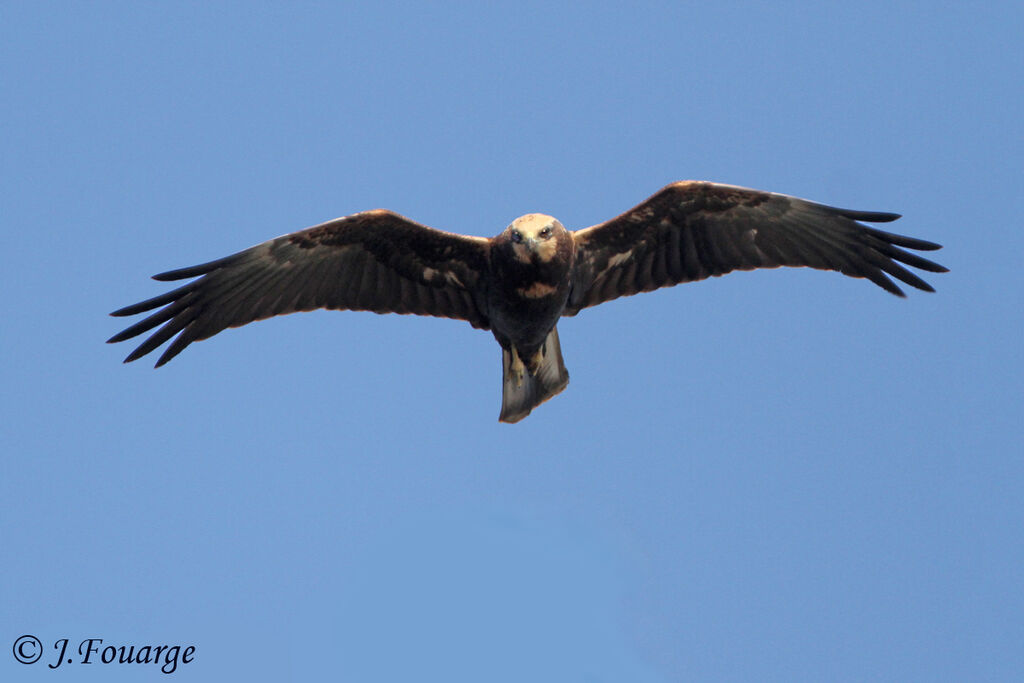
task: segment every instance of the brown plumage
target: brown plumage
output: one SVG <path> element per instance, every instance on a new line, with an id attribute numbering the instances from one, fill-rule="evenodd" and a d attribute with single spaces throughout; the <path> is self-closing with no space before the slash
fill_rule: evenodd
<path id="1" fill-rule="evenodd" d="M 516 422 L 568 384 L 556 327 L 559 318 L 611 299 L 739 270 L 785 266 L 806 266 L 866 278 L 895 295 L 905 296 L 890 276 L 921 290 L 934 290 L 900 263 L 931 272 L 945 272 L 946 268 L 905 250 L 935 250 L 939 245 L 874 229 L 857 222 L 893 222 L 898 214 L 844 210 L 778 194 L 707 182 L 687 181 L 671 184 L 626 213 L 598 225 L 571 233 L 549 215 L 531 214 L 519 218 L 493 240 L 433 230 L 384 209 L 360 213 L 277 238 L 216 261 L 153 276 L 160 281 L 199 278 L 170 292 L 112 313 L 120 317 L 160 309 L 108 340 L 116 343 L 159 328 L 125 359 L 136 360 L 177 335 L 155 364 L 164 364 L 193 342 L 208 338 L 222 330 L 277 315 L 320 308 L 419 314 L 466 320 L 476 328 L 490 329 L 503 349 L 503 421 Z"/>

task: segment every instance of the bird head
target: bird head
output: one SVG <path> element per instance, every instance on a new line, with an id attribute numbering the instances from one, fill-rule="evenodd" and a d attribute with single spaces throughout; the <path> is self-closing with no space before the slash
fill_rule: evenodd
<path id="1" fill-rule="evenodd" d="M 560 236 L 567 234 L 565 227 L 556 219 L 550 216 L 542 214 L 528 214 L 515 219 L 504 232 L 503 236 L 510 242 L 515 258 L 523 263 L 532 262 L 535 258 L 543 262 L 550 261 L 556 254 Z"/>

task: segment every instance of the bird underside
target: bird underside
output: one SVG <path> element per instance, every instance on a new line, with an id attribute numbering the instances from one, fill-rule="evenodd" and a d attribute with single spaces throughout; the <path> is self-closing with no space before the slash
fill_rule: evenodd
<path id="1" fill-rule="evenodd" d="M 553 328 L 547 336 L 544 342 L 532 356 L 523 360 L 515 346 L 510 344 L 510 349 L 502 348 L 503 384 L 502 409 L 498 420 L 508 423 L 514 423 L 523 419 L 536 407 L 564 390 L 568 383 L 569 376 L 562 357 L 557 328 Z"/>

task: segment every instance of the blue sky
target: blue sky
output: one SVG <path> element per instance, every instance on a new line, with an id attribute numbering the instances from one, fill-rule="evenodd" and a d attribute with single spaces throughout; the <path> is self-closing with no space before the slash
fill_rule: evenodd
<path id="1" fill-rule="evenodd" d="M 1007 680 L 1024 669 L 1023 274 L 1024 62 L 1020 3 L 550 3 L 32 3 L 0 6 L 0 168 L 4 235 L 0 498 L 0 679 L 49 681 L 62 674 L 11 657 L 18 636 L 37 635 L 52 662 L 54 641 L 104 638 L 104 645 L 196 645 L 195 659 L 172 674 L 177 680 L 516 681 L 857 680 Z M 123 326 L 107 312 L 167 290 L 147 276 L 215 258 L 336 216 L 382 206 L 441 229 L 490 237 L 523 212 L 545 212 L 578 229 L 617 215 L 673 180 L 714 180 L 792 194 L 843 207 L 903 213 L 894 231 L 945 244 L 935 257 L 952 272 L 928 277 L 938 292 L 897 299 L 866 282 L 805 269 L 743 273 L 611 302 L 559 325 L 571 386 L 517 426 L 499 425 L 500 352 L 491 335 L 448 320 L 331 312 L 287 316 L 222 333 L 155 371 L 149 358 L 123 367 L 130 346 L 102 343 Z M 72 663 L 65 680 L 142 680 L 162 677 L 155 666 Z"/>

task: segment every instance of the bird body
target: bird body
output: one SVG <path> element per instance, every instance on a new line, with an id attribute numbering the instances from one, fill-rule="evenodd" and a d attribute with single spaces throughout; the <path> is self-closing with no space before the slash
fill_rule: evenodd
<path id="1" fill-rule="evenodd" d="M 571 278 L 575 261 L 575 245 L 571 234 L 553 217 L 541 214 L 528 214 L 517 219 L 491 243 L 488 309 L 492 330 L 503 351 L 503 397 L 500 421 L 515 422 L 523 418 L 537 405 L 564 390 L 569 378 L 561 353 L 556 326 L 565 309 L 571 287 Z"/>
<path id="2" fill-rule="evenodd" d="M 125 361 L 135 360 L 175 337 L 156 364 L 161 366 L 190 344 L 229 328 L 277 315 L 320 308 L 420 314 L 465 320 L 477 328 L 491 330 L 502 349 L 503 385 L 502 422 L 517 422 L 568 384 L 556 326 L 560 318 L 618 297 L 741 270 L 801 265 L 866 278 L 895 295 L 904 296 L 889 275 L 925 292 L 933 289 L 899 263 L 932 272 L 944 272 L 946 268 L 905 250 L 938 250 L 938 244 L 881 231 L 857 222 L 890 222 L 897 214 L 845 210 L 779 194 L 702 181 L 685 181 L 671 184 L 624 214 L 598 225 L 571 232 L 551 215 L 524 214 L 491 240 L 434 230 L 384 209 L 358 213 L 273 239 L 219 260 L 154 276 L 162 281 L 198 278 L 178 289 L 114 312 L 119 317 L 159 309 L 107 341 L 119 342 L 157 328 Z"/>
<path id="3" fill-rule="evenodd" d="M 564 310 L 569 296 L 575 249 L 571 234 L 555 218 L 538 214 L 530 214 L 517 219 L 491 243 L 488 301 L 488 312 L 495 335 L 504 347 L 508 341 L 516 344 L 520 351 L 530 355 L 538 349 Z"/>

